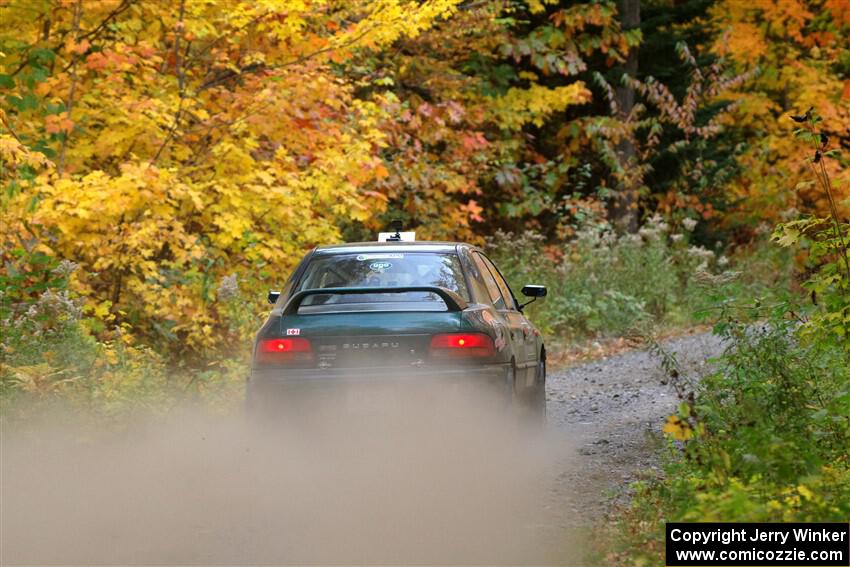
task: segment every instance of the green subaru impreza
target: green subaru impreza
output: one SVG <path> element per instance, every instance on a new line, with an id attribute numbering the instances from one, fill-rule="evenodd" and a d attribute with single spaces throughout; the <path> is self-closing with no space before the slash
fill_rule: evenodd
<path id="1" fill-rule="evenodd" d="M 332 389 L 344 384 L 348 392 L 369 392 L 370 383 L 439 383 L 443 381 L 485 386 L 508 397 L 513 404 L 541 413 L 545 410 L 546 350 L 540 333 L 523 313 L 524 304 L 519 303 L 494 263 L 479 249 L 468 244 L 440 242 L 401 242 L 397 238 L 386 242 L 344 244 L 315 248 L 301 261 L 281 292 L 269 292 L 269 301 L 275 306 L 255 339 L 251 374 L 247 386 L 248 409 L 272 407 L 281 394 Z M 532 301 L 547 294 L 544 286 L 526 285 L 521 292 Z"/>

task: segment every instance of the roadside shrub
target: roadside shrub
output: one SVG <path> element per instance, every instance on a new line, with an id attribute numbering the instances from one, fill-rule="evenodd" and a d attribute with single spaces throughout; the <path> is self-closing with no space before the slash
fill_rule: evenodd
<path id="1" fill-rule="evenodd" d="M 623 335 L 648 325 L 675 326 L 694 322 L 696 315 L 711 305 L 711 299 L 720 296 L 738 299 L 752 297 L 778 280 L 787 281 L 778 267 L 786 262 L 787 254 L 765 255 L 760 247 L 732 259 L 701 247 L 688 244 L 696 220 L 684 219 L 676 231 L 660 217 L 655 215 L 637 234 L 618 235 L 607 222 L 589 222 L 578 230 L 574 241 L 558 246 L 545 246 L 542 237 L 530 232 L 519 234 L 498 233 L 487 241 L 487 247 L 516 293 L 525 283 L 539 283 L 549 287 L 549 294 L 545 300 L 529 307 L 529 313 L 547 334 L 573 339 Z M 760 265 L 762 269 L 752 270 L 753 265 Z"/>
<path id="2" fill-rule="evenodd" d="M 776 314 L 801 309 L 787 304 L 770 314 L 756 307 L 741 313 L 726 312 L 715 329 L 726 340 L 727 348 L 717 362 L 717 370 L 698 383 L 693 400 L 682 402 L 674 427 L 664 427 L 672 438 L 663 474 L 634 485 L 635 497 L 599 551 L 608 564 L 663 564 L 664 522 L 777 522 L 846 521 L 850 514 L 850 371 L 843 348 L 831 341 L 813 340 L 796 322 Z"/>
<path id="3" fill-rule="evenodd" d="M 830 342 L 809 340 L 801 336 L 797 321 L 773 317 L 766 323 L 755 325 L 749 320 L 724 319 L 717 329 L 730 345 L 719 361 L 719 369 L 700 383 L 692 412 L 696 433 L 694 443 L 688 443 L 684 453 L 684 469 L 671 477 L 684 484 L 673 491 L 683 520 L 770 521 L 844 520 L 850 515 L 850 374 L 843 350 Z"/>
<path id="4" fill-rule="evenodd" d="M 728 345 L 714 373 L 700 381 L 693 393 L 684 396 L 677 415 L 671 416 L 663 429 L 673 439 L 664 477 L 641 485 L 615 536 L 619 546 L 606 557 L 618 563 L 663 562 L 664 521 L 785 522 L 845 522 L 850 515 L 850 304 L 850 225 L 839 214 L 826 160 L 839 158 L 837 152 L 829 149 L 829 135 L 820 128 L 821 119 L 811 109 L 803 115 L 790 118 L 800 126 L 794 136 L 810 146 L 805 160 L 830 206 L 830 216 L 801 218 L 778 225 L 772 239 L 787 250 L 796 247 L 805 267 L 802 286 L 809 297 L 763 300 L 748 304 L 714 295 L 719 316 L 715 330 Z M 679 380 L 679 370 L 667 369 L 672 379 Z"/>
<path id="5" fill-rule="evenodd" d="M 5 401 L 21 398 L 35 402 L 59 399 L 87 405 L 96 404 L 108 414 L 127 403 L 153 405 L 163 401 L 167 374 L 163 361 L 148 348 L 130 345 L 119 329 L 103 335 L 111 335 L 111 339 L 99 341 L 92 336 L 83 319 L 83 302 L 65 290 L 47 289 L 34 302 L 13 304 L 6 309 L 0 346 L 2 365 L 0 369 L 0 393 Z"/>
<path id="6" fill-rule="evenodd" d="M 68 285 L 78 267 L 74 262 L 58 259 L 24 246 L 8 249 L 3 255 L 6 271 L 0 277 L 0 397 L 5 417 L 12 413 L 27 412 L 30 406 L 62 402 L 92 410 L 97 414 L 110 415 L 141 408 L 163 411 L 184 399 L 199 398 L 220 404 L 224 391 L 230 399 L 239 400 L 232 390 L 240 389 L 246 370 L 243 362 L 226 358 L 213 359 L 199 369 L 185 368 L 176 361 L 170 363 L 147 346 L 139 344 L 127 330 L 127 323 L 104 328 L 104 315 L 70 290 Z M 224 296 L 221 307 L 231 321 L 233 341 L 240 341 L 249 318 L 236 300 L 239 296 L 235 280 L 224 283 L 218 294 Z"/>
<path id="7" fill-rule="evenodd" d="M 747 478 L 759 477 L 768 482 L 784 482 L 815 473 L 821 466 L 847 457 L 850 439 L 850 371 L 840 349 L 819 341 L 800 341 L 793 331 L 797 322 L 773 319 L 770 323 L 754 327 L 740 323 L 723 323 L 720 328 L 722 335 L 732 344 L 720 362 L 721 370 L 703 380 L 696 410 L 710 435 L 704 440 L 700 454 L 706 458 L 719 455 L 724 463 L 712 463 L 732 476 Z"/>

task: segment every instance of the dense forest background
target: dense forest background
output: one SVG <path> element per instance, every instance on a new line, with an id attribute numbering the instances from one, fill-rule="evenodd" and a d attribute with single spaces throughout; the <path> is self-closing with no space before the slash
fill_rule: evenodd
<path id="1" fill-rule="evenodd" d="M 371 238 L 397 217 L 422 238 L 482 241 L 500 232 L 538 234 L 547 258 L 558 264 L 581 228 L 606 220 L 620 233 L 633 233 L 654 215 L 693 229 L 689 241 L 712 250 L 746 247 L 778 221 L 829 212 L 827 197 L 813 182 L 788 115 L 816 107 L 834 149 L 850 146 L 850 5 L 844 0 L 720 0 L 587 2 L 431 1 L 304 2 L 300 1 L 4 0 L 0 5 L 2 205 L 3 264 L 17 277 L 14 301 L 42 293 L 44 263 L 66 261 L 80 267 L 66 276 L 97 336 L 118 329 L 159 351 L 205 359 L 224 348 L 240 348 L 253 323 L 240 326 L 215 295 L 227 277 L 259 311 L 264 288 L 277 286 L 305 250 L 318 243 Z M 846 218 L 848 187 L 836 182 L 837 207 Z M 831 158 L 828 172 L 840 178 L 847 162 Z"/>
<path id="2" fill-rule="evenodd" d="M 850 0 L 416 0 L 0 0 L 0 423 L 19 427 L 30 419 L 32 404 L 59 402 L 114 423 L 129 410 L 167 411 L 188 397 L 231 409 L 240 407 L 252 336 L 266 314 L 265 291 L 279 288 L 305 252 L 319 243 L 372 239 L 395 218 L 423 239 L 466 240 L 486 247 L 512 284 L 545 283 L 550 295 L 528 311 L 544 332 L 553 363 L 576 344 L 637 336 L 655 352 L 681 404 L 659 429 L 667 436 L 664 471 L 633 485 L 633 500 L 595 540 L 601 564 L 662 564 L 664 521 L 845 521 L 850 513 L 850 174 Z M 701 322 L 712 324 L 726 346 L 710 377 L 691 382 L 656 337 Z"/>

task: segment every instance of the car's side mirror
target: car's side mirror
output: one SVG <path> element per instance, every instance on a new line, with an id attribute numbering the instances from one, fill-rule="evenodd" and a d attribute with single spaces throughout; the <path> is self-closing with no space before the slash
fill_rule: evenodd
<path id="1" fill-rule="evenodd" d="M 521 291 L 523 295 L 527 297 L 531 297 L 531 300 L 520 305 L 519 308 L 521 309 L 540 298 L 547 296 L 547 290 L 546 286 L 530 284 L 524 286 Z"/>
<path id="2" fill-rule="evenodd" d="M 524 286 L 521 291 L 523 295 L 534 298 L 545 297 L 547 294 L 547 290 L 546 286 L 529 284 Z"/>
<path id="3" fill-rule="evenodd" d="M 267 298 L 268 298 L 268 302 L 273 305 L 275 304 L 280 296 L 281 292 L 279 291 L 271 290 L 273 291 L 269 291 Z"/>

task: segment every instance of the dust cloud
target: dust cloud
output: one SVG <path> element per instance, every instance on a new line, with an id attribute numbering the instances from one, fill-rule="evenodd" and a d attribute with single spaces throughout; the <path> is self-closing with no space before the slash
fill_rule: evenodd
<path id="1" fill-rule="evenodd" d="M 376 408 L 359 408 L 349 394 L 322 401 L 321 411 L 297 413 L 297 419 L 251 419 L 241 414 L 222 417 L 190 407 L 163 417 L 136 417 L 128 427 L 91 427 L 65 412 L 56 412 L 36 425 L 5 427 L 1 437 L 0 562 L 5 564 L 519 564 L 570 563 L 577 553 L 558 520 L 551 489 L 559 460 L 569 451 L 566 443 L 541 429 L 520 427 L 507 409 L 472 396 L 420 391 Z"/>

